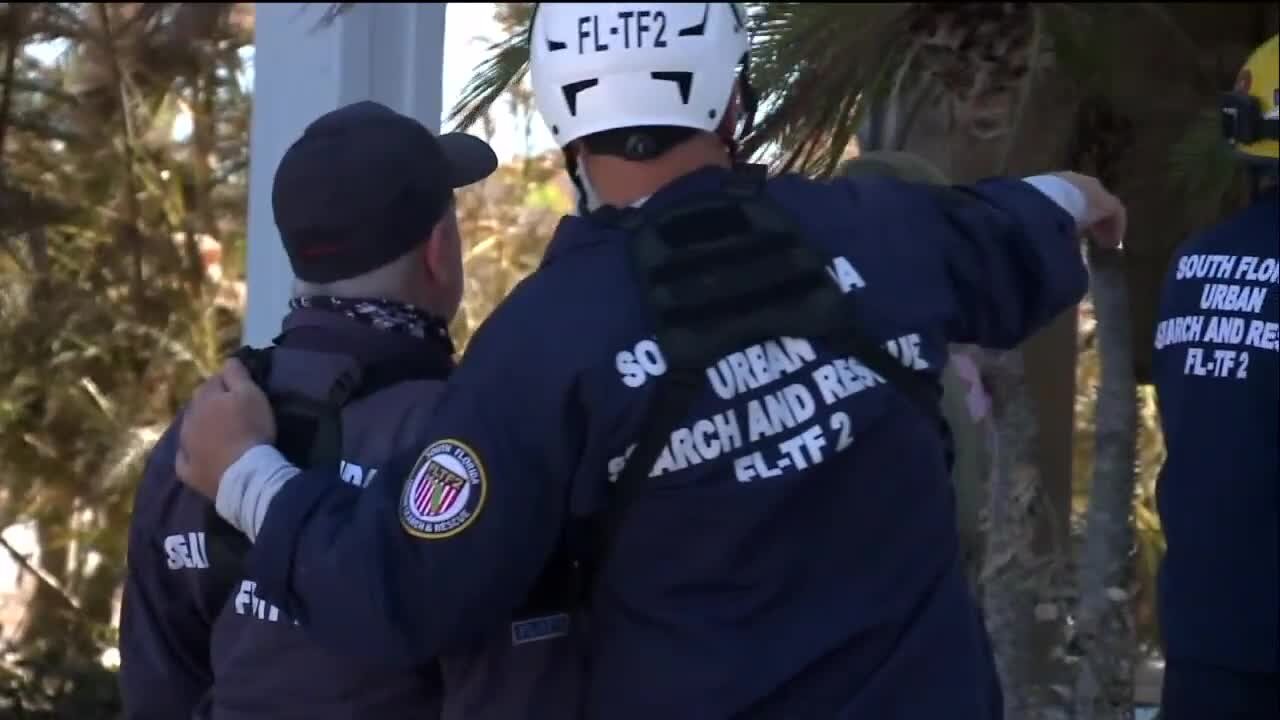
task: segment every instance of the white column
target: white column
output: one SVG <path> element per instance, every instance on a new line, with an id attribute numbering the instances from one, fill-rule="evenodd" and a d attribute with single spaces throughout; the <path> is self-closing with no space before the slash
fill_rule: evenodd
<path id="1" fill-rule="evenodd" d="M 370 98 L 418 119 L 435 132 L 440 126 L 445 3 L 357 3 L 328 28 L 316 28 L 327 3 L 256 3 L 253 106 L 250 143 L 251 157 L 248 220 L 247 277 L 248 292 L 242 341 L 264 346 L 276 335 L 287 305 L 293 277 L 274 225 L 271 206 L 271 183 L 281 157 L 308 124 L 324 113 L 351 102 Z"/>

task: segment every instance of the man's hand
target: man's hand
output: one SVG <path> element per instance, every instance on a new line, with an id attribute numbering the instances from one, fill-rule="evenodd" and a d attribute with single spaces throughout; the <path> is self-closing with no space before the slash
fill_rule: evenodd
<path id="1" fill-rule="evenodd" d="M 1127 211 L 1122 202 L 1105 188 L 1097 178 L 1073 172 L 1060 172 L 1053 174 L 1070 183 L 1080 191 L 1085 198 L 1086 216 L 1078 223 L 1080 232 L 1087 235 L 1099 248 L 1112 249 L 1120 248 L 1123 244 L 1127 223 Z"/>
<path id="2" fill-rule="evenodd" d="M 220 373 L 206 380 L 197 390 L 182 419 L 176 468 L 179 478 L 192 489 L 211 499 L 216 499 L 219 484 L 225 471 L 248 450 L 256 445 L 274 443 L 276 430 L 272 411 L 268 401 L 239 360 L 228 359 Z"/>

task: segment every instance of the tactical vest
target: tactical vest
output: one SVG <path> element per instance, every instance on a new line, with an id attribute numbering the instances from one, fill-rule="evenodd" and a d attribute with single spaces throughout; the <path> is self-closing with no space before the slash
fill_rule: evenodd
<path id="1" fill-rule="evenodd" d="M 704 387 L 705 369 L 727 354 L 754 343 L 785 336 L 819 340 L 838 353 L 855 358 L 916 404 L 942 431 L 948 470 L 954 457 L 949 430 L 941 412 L 941 384 L 932 376 L 907 368 L 878 341 L 864 334 L 855 295 L 843 293 L 825 270 L 831 259 L 809 241 L 785 212 L 765 194 L 766 167 L 743 164 L 727 175 L 720 191 L 693 196 L 660 210 L 604 207 L 592 219 L 626 231 L 631 264 L 642 289 L 668 369 L 656 382 L 639 436 L 604 510 L 590 517 L 570 515 L 565 534 L 517 620 L 586 607 L 597 569 L 609 556 L 618 522 L 632 499 L 644 490 L 647 476 L 670 437 Z"/>
<path id="2" fill-rule="evenodd" d="M 417 380 L 446 380 L 451 368 L 447 363 L 433 362 L 421 352 L 397 354 L 369 363 L 356 362 L 347 370 L 338 374 L 325 392 L 317 396 L 287 389 L 274 390 L 270 381 L 273 355 L 285 336 L 274 339 L 274 345 L 266 348 L 241 347 L 232 355 L 243 363 L 256 384 L 266 392 L 274 414 L 277 430 L 275 446 L 289 462 L 302 469 L 328 468 L 333 476 L 339 476 L 343 450 L 342 416 L 344 408 L 355 401 L 397 384 Z M 209 607 L 222 608 L 243 577 L 243 561 L 252 544 L 247 537 L 219 516 L 212 502 L 206 510 L 206 542 L 213 579 L 208 583 Z M 298 328 L 287 333 L 299 341 L 300 350 L 310 344 L 325 348 L 325 343 L 309 343 L 307 335 L 325 332 L 315 328 Z"/>

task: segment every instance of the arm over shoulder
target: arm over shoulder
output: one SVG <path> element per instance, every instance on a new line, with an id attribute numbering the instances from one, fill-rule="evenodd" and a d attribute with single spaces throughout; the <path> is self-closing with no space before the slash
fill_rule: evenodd
<path id="1" fill-rule="evenodd" d="M 262 596 L 288 608 L 318 640 L 342 652 L 391 662 L 420 663 L 500 627 L 529 592 L 559 537 L 578 454 L 573 427 L 579 423 L 570 373 L 536 360 L 545 354 L 527 321 L 516 316 L 520 308 L 500 307 L 473 339 L 418 443 L 420 450 L 397 459 L 382 473 L 385 480 L 358 494 L 343 486 L 332 471 L 308 471 L 289 481 L 272 502 L 250 560 Z M 531 301 L 517 290 L 506 304 Z"/>

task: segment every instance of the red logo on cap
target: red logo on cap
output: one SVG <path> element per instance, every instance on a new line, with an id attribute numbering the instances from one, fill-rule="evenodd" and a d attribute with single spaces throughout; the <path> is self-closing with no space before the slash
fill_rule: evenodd
<path id="1" fill-rule="evenodd" d="M 341 246 L 337 244 L 321 244 L 304 247 L 301 251 L 301 254 L 306 257 L 312 257 L 326 255 L 331 255 L 340 251 Z"/>

